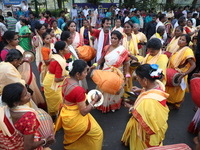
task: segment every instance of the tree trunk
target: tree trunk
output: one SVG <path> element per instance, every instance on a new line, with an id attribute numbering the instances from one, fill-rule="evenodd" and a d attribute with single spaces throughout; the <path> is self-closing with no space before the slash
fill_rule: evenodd
<path id="1" fill-rule="evenodd" d="M 193 0 L 192 5 L 194 8 L 196 5 L 198 0 Z"/>
<path id="2" fill-rule="evenodd" d="M 59 10 L 60 9 L 62 9 L 62 0 L 57 0 Z"/>

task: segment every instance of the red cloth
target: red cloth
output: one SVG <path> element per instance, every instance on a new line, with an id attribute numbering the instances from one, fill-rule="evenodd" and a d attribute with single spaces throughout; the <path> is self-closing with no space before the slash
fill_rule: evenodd
<path id="1" fill-rule="evenodd" d="M 49 18 L 45 20 L 45 24 L 46 23 L 50 25 L 51 28 L 52 26 L 52 21 L 55 20 L 55 18 L 54 20 L 51 16 L 49 20 Z"/>
<path id="2" fill-rule="evenodd" d="M 165 100 L 161 101 L 159 101 L 165 108 L 167 100 L 166 98 Z M 159 90 L 164 91 L 159 87 L 155 89 Z"/>
<path id="3" fill-rule="evenodd" d="M 187 33 L 191 32 L 189 28 L 187 27 L 185 27 L 185 29 L 186 33 Z"/>
<path id="4" fill-rule="evenodd" d="M 64 97 L 64 93 L 63 92 L 67 91 L 65 90 L 63 90 L 62 95 L 63 95 L 64 99 L 69 102 L 76 103 L 80 102 L 85 101 L 86 95 L 85 97 L 85 92 L 83 88 L 79 86 L 76 86 L 69 94 Z"/>
<path id="5" fill-rule="evenodd" d="M 5 61 L 6 55 L 7 55 L 9 50 L 7 49 L 3 49 L 1 52 L 0 57 L 2 61 Z"/>
<path id="6" fill-rule="evenodd" d="M 38 128 L 40 124 L 37 119 L 35 113 L 31 112 L 28 112 L 24 114 L 14 125 L 17 130 L 24 135 L 36 134 L 34 133 L 36 133 Z"/>
<path id="7" fill-rule="evenodd" d="M 108 40 L 109 36 L 109 32 L 107 33 L 104 32 L 104 41 L 103 48 L 107 45 L 110 43 L 108 42 L 109 43 L 105 43 L 110 40 Z M 102 30 L 94 29 L 93 28 L 93 33 L 91 33 L 91 35 L 97 38 L 99 38 L 100 32 Z"/>
<path id="8" fill-rule="evenodd" d="M 61 78 L 62 76 L 62 69 L 60 65 L 57 61 L 51 61 L 49 67 L 49 71 L 51 74 L 55 74 L 56 79 L 57 78 Z"/>

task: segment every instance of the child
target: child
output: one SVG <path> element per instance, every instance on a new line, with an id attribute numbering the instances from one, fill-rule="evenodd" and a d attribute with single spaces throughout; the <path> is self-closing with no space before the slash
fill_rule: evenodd
<path id="1" fill-rule="evenodd" d="M 40 83 L 42 87 L 43 87 L 42 83 L 46 74 L 47 73 L 51 58 L 52 52 L 52 48 L 54 47 L 54 43 L 53 45 L 52 42 L 51 35 L 48 33 L 46 32 L 42 34 L 42 37 L 44 45 L 43 46 L 41 50 L 42 56 L 42 63 L 40 77 Z"/>
<path id="2" fill-rule="evenodd" d="M 58 41 L 57 38 L 55 36 L 55 31 L 52 29 L 48 29 L 45 31 L 49 34 L 50 34 L 52 41 L 50 42 L 54 44 Z"/>

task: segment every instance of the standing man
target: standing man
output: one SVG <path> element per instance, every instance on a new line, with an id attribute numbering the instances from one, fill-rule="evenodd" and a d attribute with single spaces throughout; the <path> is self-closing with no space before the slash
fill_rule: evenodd
<path id="1" fill-rule="evenodd" d="M 101 30 L 95 29 L 94 29 L 90 26 L 89 25 L 89 30 L 92 36 L 96 37 L 97 39 L 97 48 L 96 61 L 97 61 L 101 58 L 102 54 L 102 51 L 105 46 L 110 44 L 110 33 L 111 19 L 107 17 L 103 18 L 102 22 L 102 26 Z"/>
<path id="2" fill-rule="evenodd" d="M 65 11 L 60 11 L 60 18 L 58 20 L 58 28 L 62 29 L 61 28 L 61 27 L 64 22 L 65 15 Z"/>
<path id="3" fill-rule="evenodd" d="M 89 10 L 87 5 L 85 5 L 85 8 L 83 10 L 84 15 L 86 18 L 89 13 Z"/>
<path id="4" fill-rule="evenodd" d="M 112 31 L 116 30 L 120 32 L 121 33 L 123 33 L 124 30 L 121 26 L 121 20 L 120 19 L 116 19 L 115 22 L 115 26 L 112 30 Z"/>
<path id="5" fill-rule="evenodd" d="M 20 15 L 19 21 L 16 23 L 15 28 L 15 32 L 18 33 L 19 33 L 20 30 L 22 26 L 20 23 L 20 20 L 25 18 L 26 17 L 22 15 L 21 17 Z"/>
<path id="6" fill-rule="evenodd" d="M 11 12 L 7 12 L 7 16 L 8 16 L 5 20 L 5 21 L 7 25 L 8 31 L 15 31 L 15 26 L 17 22 L 17 20 L 16 19 L 12 17 L 12 13 Z"/>
<path id="7" fill-rule="evenodd" d="M 35 14 L 32 12 L 30 12 L 29 14 L 30 20 L 31 30 L 35 35 L 35 28 L 36 24 L 40 23 L 36 18 L 36 14 Z"/>
<path id="8" fill-rule="evenodd" d="M 73 7 L 74 8 L 70 10 L 70 16 L 71 20 L 75 21 L 77 24 L 78 12 L 76 8 L 76 4 L 74 4 Z"/>
<path id="9" fill-rule="evenodd" d="M 159 17 L 159 21 L 156 26 L 156 32 L 159 26 L 164 26 L 165 28 L 165 24 L 164 24 L 167 20 L 166 14 L 161 14 Z M 167 41 L 167 34 L 166 29 L 163 36 L 162 35 L 164 43 Z"/>
<path id="10" fill-rule="evenodd" d="M 3 22 L 4 22 L 4 18 L 1 14 L 0 17 L 0 53 L 2 49 L 3 49 L 4 45 L 2 38 L 4 34 L 7 30 L 7 29 Z"/>
<path id="11" fill-rule="evenodd" d="M 46 17 L 45 23 L 49 24 L 52 29 L 52 21 L 56 19 L 52 18 L 52 15 L 50 11 L 46 11 L 45 13 L 45 17 Z"/>
<path id="12" fill-rule="evenodd" d="M 156 28 L 157 22 L 156 21 L 158 17 L 155 13 L 153 16 L 152 14 L 152 21 L 148 22 L 145 29 L 145 34 L 147 37 L 147 39 L 150 39 L 152 35 L 153 36 L 156 32 Z"/>

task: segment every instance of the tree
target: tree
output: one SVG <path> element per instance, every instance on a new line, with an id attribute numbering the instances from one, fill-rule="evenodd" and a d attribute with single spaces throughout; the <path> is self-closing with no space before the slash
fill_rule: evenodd
<path id="1" fill-rule="evenodd" d="M 196 5 L 198 0 L 193 0 L 192 5 L 194 8 Z"/>

